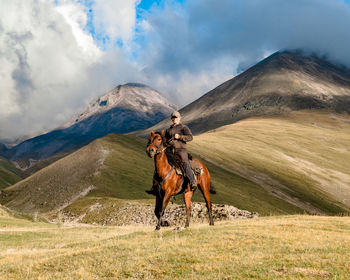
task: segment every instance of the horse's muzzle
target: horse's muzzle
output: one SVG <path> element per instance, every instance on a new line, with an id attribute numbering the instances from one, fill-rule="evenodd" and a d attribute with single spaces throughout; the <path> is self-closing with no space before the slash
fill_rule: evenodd
<path id="1" fill-rule="evenodd" d="M 156 150 L 152 147 L 148 147 L 146 150 L 147 155 L 151 158 L 155 158 L 154 157 L 156 153 Z"/>

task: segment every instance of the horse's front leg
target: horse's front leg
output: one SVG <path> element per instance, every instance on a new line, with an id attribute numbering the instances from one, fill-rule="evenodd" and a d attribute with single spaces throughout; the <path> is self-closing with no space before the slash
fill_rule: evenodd
<path id="1" fill-rule="evenodd" d="M 193 191 L 188 191 L 184 193 L 184 198 L 186 209 L 186 222 L 185 227 L 189 227 L 191 211 L 191 200 L 193 193 Z"/>
<path id="2" fill-rule="evenodd" d="M 156 197 L 156 201 L 155 210 L 154 212 L 158 220 L 156 227 L 156 230 L 159 230 L 161 226 L 162 207 L 163 202 L 163 198 L 158 194 Z"/>
<path id="3" fill-rule="evenodd" d="M 161 209 L 158 221 L 156 228 L 156 230 L 159 230 L 161 226 L 167 226 L 169 225 L 167 221 L 163 221 L 163 216 L 166 208 L 171 197 L 171 194 L 169 193 L 165 193 L 165 194 L 162 201 Z"/>

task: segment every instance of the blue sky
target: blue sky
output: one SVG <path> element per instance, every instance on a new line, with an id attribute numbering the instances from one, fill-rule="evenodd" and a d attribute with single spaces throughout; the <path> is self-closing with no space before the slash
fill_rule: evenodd
<path id="1" fill-rule="evenodd" d="M 117 45 L 121 48 L 124 44 L 122 40 L 118 39 L 114 42 L 111 42 L 111 39 L 108 34 L 96 32 L 95 27 L 93 23 L 94 14 L 94 10 L 93 6 L 94 2 L 93 0 L 79 0 L 78 2 L 85 6 L 87 13 L 88 17 L 88 21 L 86 26 L 86 30 L 92 35 L 94 39 L 101 48 L 105 50 L 112 45 Z M 136 6 L 136 22 L 140 22 L 145 19 L 147 15 L 151 14 L 152 8 L 164 9 L 165 5 L 171 5 L 175 3 L 180 5 L 185 3 L 185 0 L 174 0 L 170 1 L 160 0 L 141 0 Z M 139 35 L 135 37 L 135 42 L 141 42 L 144 40 L 144 36 L 140 32 L 140 31 L 137 25 L 134 31 Z M 134 58 L 138 57 L 137 54 L 134 54 Z M 58 4 L 57 0 L 54 1 Z"/>

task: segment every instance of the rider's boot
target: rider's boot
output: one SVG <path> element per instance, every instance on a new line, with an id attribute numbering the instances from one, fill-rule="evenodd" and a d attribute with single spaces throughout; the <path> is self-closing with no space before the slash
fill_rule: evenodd
<path id="1" fill-rule="evenodd" d="M 150 190 L 146 190 L 145 192 L 149 194 L 156 195 L 158 192 L 155 186 L 152 186 Z"/>
<path id="2" fill-rule="evenodd" d="M 195 179 L 193 182 L 190 182 L 190 187 L 192 192 L 195 188 L 196 190 L 197 184 L 196 180 Z"/>
<path id="3" fill-rule="evenodd" d="M 185 172 L 186 176 L 188 179 L 190 186 L 191 190 L 194 190 L 197 186 L 196 178 L 195 177 L 191 167 L 189 163 L 190 162 L 185 162 L 184 165 Z"/>
<path id="4" fill-rule="evenodd" d="M 154 178 L 153 180 L 153 184 L 150 190 L 146 190 L 145 192 L 149 194 L 156 195 L 158 194 L 158 186 Z"/>

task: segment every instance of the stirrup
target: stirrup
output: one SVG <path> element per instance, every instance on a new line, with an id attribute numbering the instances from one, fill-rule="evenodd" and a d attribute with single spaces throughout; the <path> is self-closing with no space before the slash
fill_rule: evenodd
<path id="1" fill-rule="evenodd" d="M 144 191 L 148 194 L 156 195 L 158 192 L 155 187 L 153 187 L 149 190 Z"/>

